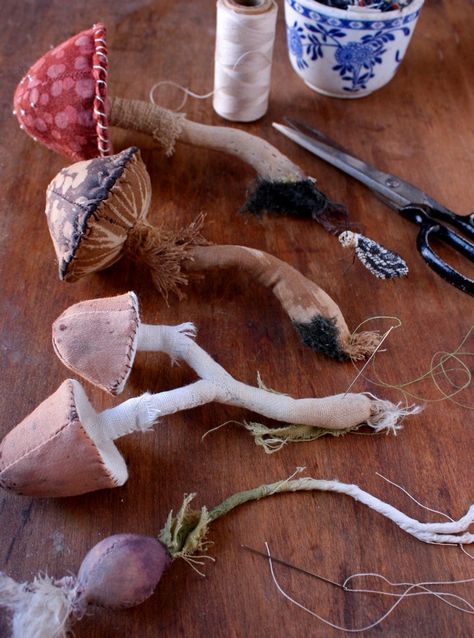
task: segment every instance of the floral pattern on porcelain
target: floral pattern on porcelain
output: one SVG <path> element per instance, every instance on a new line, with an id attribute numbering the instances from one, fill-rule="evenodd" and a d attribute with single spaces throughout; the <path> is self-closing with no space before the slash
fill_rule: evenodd
<path id="1" fill-rule="evenodd" d="M 335 86 L 334 76 L 339 76 L 340 80 L 335 89 L 338 93 L 356 97 L 360 94 L 365 95 L 386 83 L 394 74 L 403 57 L 421 8 L 406 15 L 398 14 L 396 18 L 391 18 L 384 12 L 384 19 L 360 20 L 342 18 L 324 14 L 322 4 L 321 12 L 310 9 L 296 0 L 286 0 L 287 37 L 290 56 L 304 80 L 317 89 L 330 94 L 335 93 L 311 80 L 312 75 L 332 74 L 331 84 Z"/>

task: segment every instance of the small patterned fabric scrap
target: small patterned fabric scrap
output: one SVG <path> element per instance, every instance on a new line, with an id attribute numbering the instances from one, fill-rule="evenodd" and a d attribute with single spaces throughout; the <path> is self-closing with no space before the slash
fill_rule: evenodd
<path id="1" fill-rule="evenodd" d="M 390 279 L 408 275 L 409 270 L 405 261 L 399 254 L 384 247 L 373 240 L 363 235 L 349 231 L 345 231 L 339 235 L 339 240 L 343 247 L 354 247 L 356 256 L 367 269 L 376 277 L 382 279 Z"/>
<path id="2" fill-rule="evenodd" d="M 108 136 L 108 127 L 106 114 L 107 56 L 104 25 L 99 24 L 78 34 L 48 52 L 33 65 L 18 86 L 14 96 L 14 113 L 17 117 L 21 127 L 32 137 L 39 140 L 49 148 L 74 160 L 88 159 L 102 155 L 109 155 L 112 151 Z"/>

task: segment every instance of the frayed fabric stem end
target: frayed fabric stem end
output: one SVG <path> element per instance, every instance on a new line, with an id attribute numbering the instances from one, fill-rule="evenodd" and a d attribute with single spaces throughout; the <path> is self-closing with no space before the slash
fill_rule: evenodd
<path id="1" fill-rule="evenodd" d="M 363 331 L 365 332 L 355 333 L 351 335 L 346 346 L 346 351 L 350 359 L 355 360 L 362 360 L 373 354 L 380 344 L 383 337 L 378 331 Z"/>
<path id="2" fill-rule="evenodd" d="M 284 181 L 273 181 L 265 179 L 258 179 L 253 190 L 249 192 L 247 200 L 241 211 L 258 215 L 266 212 L 283 214 L 293 216 L 313 219 L 320 223 L 329 233 L 336 234 L 349 228 L 348 215 L 347 210 L 344 206 L 331 202 L 325 194 L 318 189 L 313 179 L 308 178 L 297 181 L 292 180 Z"/>
<path id="3" fill-rule="evenodd" d="M 403 427 L 402 422 L 406 416 L 417 414 L 423 410 L 423 407 L 418 405 L 407 406 L 403 406 L 402 403 L 394 404 L 389 401 L 378 399 L 369 393 L 366 395 L 374 399 L 371 406 L 371 416 L 367 421 L 367 425 L 372 428 L 378 433 L 383 432 L 395 434 Z"/>
<path id="4" fill-rule="evenodd" d="M 170 355 L 172 365 L 174 365 L 181 359 L 185 358 L 186 353 L 189 349 L 190 345 L 190 341 L 194 341 L 197 335 L 197 328 L 192 322 L 189 322 L 171 327 L 172 335 L 170 342 L 170 348 L 169 357 Z"/>
<path id="5" fill-rule="evenodd" d="M 164 110 L 160 111 L 161 119 L 157 121 L 157 125 L 153 131 L 153 139 L 159 143 L 165 153 L 166 157 L 170 157 L 174 154 L 175 144 L 182 134 L 185 122 L 185 114 L 181 113 L 176 113 Z"/>
<path id="6" fill-rule="evenodd" d="M 143 262 L 149 267 L 154 284 L 167 303 L 169 293 L 174 293 L 181 299 L 185 296 L 180 287 L 187 285 L 188 281 L 187 275 L 182 272 L 182 261 L 187 258 L 187 250 L 189 246 L 209 244 L 201 234 L 205 216 L 201 214 L 189 225 L 174 231 L 162 228 L 153 227 L 145 222 L 137 223 L 129 233 L 125 247 L 125 251 L 133 260 Z"/>
<path id="7" fill-rule="evenodd" d="M 327 318 L 320 314 L 313 317 L 310 322 L 292 322 L 299 335 L 302 342 L 313 350 L 319 352 L 339 361 L 345 361 L 349 360 L 351 355 L 347 351 L 352 347 L 343 346 L 339 329 L 337 325 L 336 318 Z"/>
<path id="8" fill-rule="evenodd" d="M 198 552 L 204 552 L 207 545 L 206 538 L 208 531 L 210 520 L 208 511 L 206 507 L 202 507 L 200 511 L 192 510 L 191 503 L 196 494 L 187 494 L 184 498 L 181 508 L 175 516 L 172 510 L 168 516 L 167 522 L 159 535 L 159 539 L 167 548 L 172 558 L 183 558 L 185 561 Z"/>
<path id="9" fill-rule="evenodd" d="M 342 362 L 352 360 L 362 360 L 373 354 L 379 346 L 383 337 L 378 331 L 368 331 L 352 334 L 346 338 L 342 335 L 335 317 L 328 318 L 320 314 L 313 317 L 312 321 L 304 323 L 292 322 L 303 343 L 315 351 L 320 352 L 332 358 Z"/>
<path id="10" fill-rule="evenodd" d="M 279 451 L 289 443 L 308 442 L 316 440 L 324 436 L 329 435 L 336 437 L 342 436 L 360 428 L 364 424 L 360 424 L 353 427 L 340 430 L 322 428 L 304 425 L 288 425 L 276 428 L 271 428 L 256 422 L 242 422 L 241 425 L 254 437 L 254 441 L 257 446 L 262 446 L 266 454 L 272 454 Z"/>
<path id="11" fill-rule="evenodd" d="M 11 624 L 12 638 L 66 638 L 69 632 L 71 615 L 81 616 L 75 604 L 77 597 L 75 579 L 67 578 L 57 581 L 46 575 L 40 575 L 35 578 L 32 583 L 18 583 L 0 572 L 0 606 L 8 609 L 12 614 Z"/>

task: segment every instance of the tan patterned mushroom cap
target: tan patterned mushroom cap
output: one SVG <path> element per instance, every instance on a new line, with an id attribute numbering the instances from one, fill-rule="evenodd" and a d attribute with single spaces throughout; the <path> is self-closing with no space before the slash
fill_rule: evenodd
<path id="1" fill-rule="evenodd" d="M 67 497 L 121 485 L 127 480 L 128 474 L 125 462 L 112 441 L 93 441 L 93 422 L 95 414 L 80 383 L 70 378 L 62 383 L 58 390 L 44 401 L 28 416 L 5 436 L 0 445 L 0 487 L 18 494 L 41 497 Z"/>
<path id="2" fill-rule="evenodd" d="M 146 219 L 151 197 L 151 185 L 149 175 L 136 146 L 111 156 L 78 162 L 61 170 L 47 187 L 46 215 L 58 262 L 60 279 L 71 282 L 96 271 L 106 268 L 119 259 L 129 231 L 137 222 Z"/>
<path id="3" fill-rule="evenodd" d="M 52 332 L 53 346 L 59 358 L 66 367 L 95 385 L 115 395 L 121 393 L 128 379 L 133 363 L 137 346 L 137 334 L 140 323 L 138 299 L 133 291 L 119 296 L 84 301 L 71 306 L 53 323 Z"/>

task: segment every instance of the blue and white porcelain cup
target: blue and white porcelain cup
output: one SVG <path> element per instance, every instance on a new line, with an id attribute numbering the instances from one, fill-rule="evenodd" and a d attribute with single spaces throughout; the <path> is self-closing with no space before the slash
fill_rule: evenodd
<path id="1" fill-rule="evenodd" d="M 346 10 L 329 7 L 314 0 L 285 0 L 285 13 L 289 58 L 294 69 L 310 88 L 325 95 L 343 98 L 353 98 L 364 97 L 388 83 L 395 74 L 405 54 L 423 5 L 424 0 L 414 0 L 403 9 L 383 12 L 353 7 Z"/>

